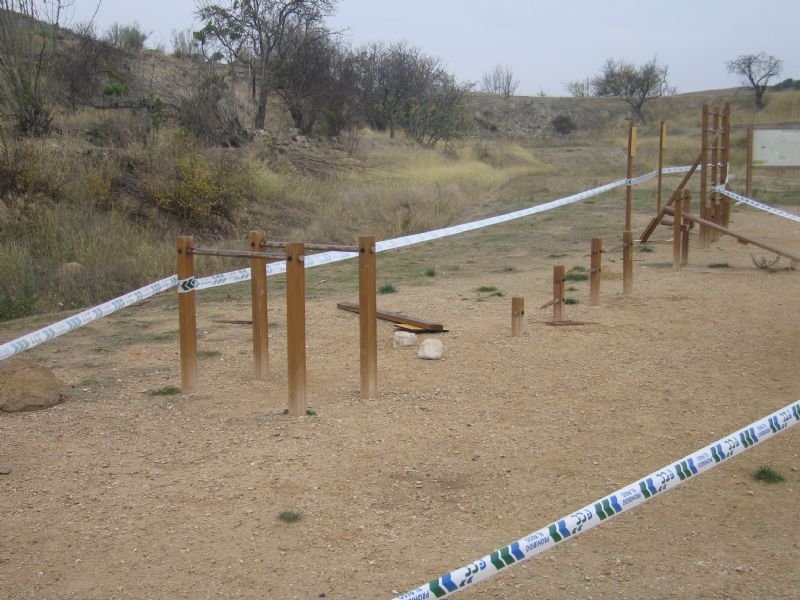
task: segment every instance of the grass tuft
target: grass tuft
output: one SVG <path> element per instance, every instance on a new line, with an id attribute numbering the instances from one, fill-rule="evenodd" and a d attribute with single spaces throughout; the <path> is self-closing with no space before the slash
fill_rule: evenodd
<path id="1" fill-rule="evenodd" d="M 784 481 L 784 477 L 776 470 L 768 466 L 761 466 L 754 472 L 753 477 L 756 480 L 771 484 L 778 483 Z"/>
<path id="2" fill-rule="evenodd" d="M 497 291 L 497 288 L 493 286 L 479 286 L 476 291 L 480 293 L 484 293 L 495 292 Z"/>
<path id="3" fill-rule="evenodd" d="M 181 393 L 180 388 L 173 385 L 169 385 L 158 389 L 150 391 L 150 394 L 156 396 L 161 396 L 176 395 Z"/>
<path id="4" fill-rule="evenodd" d="M 397 288 L 393 284 L 389 283 L 385 283 L 380 286 L 378 290 L 378 294 L 388 294 L 397 292 Z"/>
<path id="5" fill-rule="evenodd" d="M 280 520 L 286 523 L 293 523 L 299 521 L 302 517 L 300 513 L 292 511 L 283 511 L 277 516 Z"/>
<path id="6" fill-rule="evenodd" d="M 638 251 L 644 253 L 651 253 L 653 252 L 653 248 L 651 246 L 647 245 L 642 245 L 638 247 Z"/>
<path id="7" fill-rule="evenodd" d="M 713 263 L 709 264 L 709 268 L 716 269 L 726 268 L 730 268 L 730 265 L 726 262 L 722 262 L 724 263 Z"/>
<path id="8" fill-rule="evenodd" d="M 428 277 L 435 277 L 437 273 L 435 269 L 435 268 L 430 267 L 432 268 L 428 268 L 424 271 L 424 275 Z"/>

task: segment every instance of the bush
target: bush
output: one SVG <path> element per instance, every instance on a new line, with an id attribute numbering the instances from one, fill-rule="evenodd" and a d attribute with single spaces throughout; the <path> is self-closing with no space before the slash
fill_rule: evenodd
<path id="1" fill-rule="evenodd" d="M 117 82 L 112 82 L 112 83 L 105 85 L 103 89 L 103 94 L 107 96 L 127 96 L 129 92 L 128 87 L 124 84 Z"/>
<path id="2" fill-rule="evenodd" d="M 180 58 L 190 58 L 194 59 L 202 56 L 200 44 L 195 38 L 191 29 L 178 30 L 172 30 L 172 40 L 173 56 Z"/>
<path id="3" fill-rule="evenodd" d="M 121 25 L 114 23 L 107 31 L 104 37 L 105 41 L 117 48 L 125 50 L 139 50 L 143 48 L 145 42 L 150 35 L 144 32 L 136 22 L 131 25 Z"/>
<path id="4" fill-rule="evenodd" d="M 251 139 L 250 134 L 242 124 L 233 101 L 227 94 L 228 87 L 222 75 L 211 75 L 206 77 L 201 81 L 192 97 L 184 101 L 181 107 L 180 120 L 183 126 L 199 139 L 209 144 L 236 147 L 240 147 Z"/>
<path id="5" fill-rule="evenodd" d="M 561 135 L 567 135 L 577 130 L 577 125 L 571 117 L 567 115 L 560 114 L 552 119 L 551 124 L 554 130 Z"/>
<path id="6" fill-rule="evenodd" d="M 33 314 L 36 310 L 37 300 L 36 287 L 30 257 L 23 247 L 13 243 L 9 246 L 0 245 L 2 259 L 0 259 L 0 322 L 23 317 Z"/>

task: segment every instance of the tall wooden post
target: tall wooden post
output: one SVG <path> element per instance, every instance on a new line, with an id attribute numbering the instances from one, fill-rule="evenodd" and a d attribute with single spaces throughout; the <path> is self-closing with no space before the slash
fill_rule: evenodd
<path id="1" fill-rule="evenodd" d="M 598 238 L 592 238 L 591 243 L 590 276 L 590 304 L 594 306 L 599 305 L 602 266 L 602 239 Z"/>
<path id="2" fill-rule="evenodd" d="M 512 314 L 511 325 L 512 337 L 518 337 L 521 335 L 524 313 L 524 299 L 521 297 L 512 297 Z"/>
<path id="3" fill-rule="evenodd" d="M 662 179 L 663 159 L 666 134 L 666 121 L 662 120 L 660 123 L 659 148 L 658 157 L 657 193 L 657 201 L 656 214 L 660 213 L 662 201 Z"/>
<path id="4" fill-rule="evenodd" d="M 628 143 L 626 179 L 627 177 L 626 193 L 625 230 L 632 230 L 632 187 L 631 180 L 633 177 L 633 165 L 636 152 L 636 132 L 635 121 L 629 120 Z"/>
<path id="5" fill-rule="evenodd" d="M 293 416 L 305 416 L 307 411 L 306 398 L 306 360 L 305 337 L 305 303 L 304 258 L 304 243 L 289 243 L 285 247 L 286 262 L 287 335 L 288 371 L 288 392 L 289 414 Z"/>
<path id="6" fill-rule="evenodd" d="M 676 199 L 673 205 L 674 212 L 673 219 L 673 271 L 679 271 L 681 263 L 682 229 L 683 225 L 682 212 L 682 208 L 683 204 L 676 191 Z"/>
<path id="7" fill-rule="evenodd" d="M 630 294 L 633 290 L 633 235 L 631 230 L 627 230 L 623 232 L 623 294 Z"/>
<path id="8" fill-rule="evenodd" d="M 727 183 L 730 158 L 730 103 L 725 103 L 722 116 L 722 150 L 721 157 L 722 167 L 720 184 L 727 187 Z M 722 225 L 728 229 L 730 223 L 731 199 L 725 195 L 721 200 L 722 204 Z"/>
<path id="9" fill-rule="evenodd" d="M 709 105 L 703 105 L 702 124 L 701 174 L 700 181 L 700 216 L 704 219 L 708 220 L 709 215 L 708 206 L 707 186 L 708 182 L 708 154 L 709 120 Z M 700 247 L 704 249 L 710 247 L 710 241 L 707 227 L 701 224 L 699 229 Z"/>
<path id="10" fill-rule="evenodd" d="M 179 327 L 181 375 L 181 391 L 186 394 L 195 392 L 197 388 L 197 352 L 195 284 L 194 271 L 194 257 L 189 251 L 193 246 L 193 238 L 189 236 L 178 236 L 176 240 L 177 259 L 178 295 Z"/>
<path id="11" fill-rule="evenodd" d="M 557 322 L 563 320 L 564 282 L 565 284 L 565 268 L 563 265 L 553 266 L 553 320 Z"/>
<path id="12" fill-rule="evenodd" d="M 690 223 L 686 219 L 682 226 L 681 257 L 681 265 L 688 265 L 690 233 Z M 683 189 L 683 203 L 682 210 L 683 214 L 690 214 L 691 194 L 689 190 Z"/>
<path id="13" fill-rule="evenodd" d="M 376 269 L 375 236 L 362 236 L 358 238 L 359 252 L 359 267 L 360 363 L 360 383 L 361 397 L 365 399 L 377 396 L 377 328 L 376 305 Z"/>
<path id="14" fill-rule="evenodd" d="M 746 171 L 746 195 L 748 198 L 752 197 L 752 176 L 753 154 L 753 143 L 754 139 L 753 128 L 751 124 L 748 128 L 747 139 Z"/>
<path id="15" fill-rule="evenodd" d="M 251 281 L 252 328 L 254 367 L 254 379 L 265 379 L 268 373 L 268 307 L 267 290 L 266 259 L 258 258 L 250 259 Z M 261 244 L 265 239 L 264 231 L 249 231 L 249 243 L 252 251 L 262 251 Z"/>
<path id="16" fill-rule="evenodd" d="M 720 119 L 721 115 L 718 107 L 715 107 L 713 112 L 712 153 L 711 159 L 712 163 L 711 189 L 715 191 L 711 191 L 711 200 L 712 220 L 717 224 L 721 224 L 722 220 L 721 216 L 721 206 L 719 201 L 720 195 L 715 189 L 719 182 L 720 168 L 719 170 L 720 147 L 721 142 L 720 129 Z M 717 241 L 721 234 L 715 229 L 710 232 L 712 241 Z"/>

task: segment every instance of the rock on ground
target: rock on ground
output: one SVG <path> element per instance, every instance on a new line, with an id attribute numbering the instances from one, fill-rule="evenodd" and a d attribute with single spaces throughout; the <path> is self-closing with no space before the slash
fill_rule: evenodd
<path id="1" fill-rule="evenodd" d="M 398 331 L 394 333 L 393 346 L 395 348 L 408 347 L 417 345 L 417 338 L 416 334 L 410 332 L 402 331 Z"/>
<path id="2" fill-rule="evenodd" d="M 61 384 L 52 372 L 48 369 L 24 358 L 16 358 L 0 362 L 0 411 L 9 412 L 44 409 L 60 403 L 63 399 L 60 389 Z"/>
<path id="3" fill-rule="evenodd" d="M 437 360 L 442 358 L 444 347 L 443 349 L 443 344 L 440 340 L 434 339 L 426 339 L 421 345 L 418 351 L 418 357 L 423 359 L 432 360 Z"/>

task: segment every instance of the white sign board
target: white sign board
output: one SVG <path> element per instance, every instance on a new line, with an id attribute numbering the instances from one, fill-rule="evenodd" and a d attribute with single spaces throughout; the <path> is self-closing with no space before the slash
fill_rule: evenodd
<path id="1" fill-rule="evenodd" d="M 753 129 L 753 166 L 778 167 L 800 167 L 800 129 L 790 130 L 781 130 Z"/>

